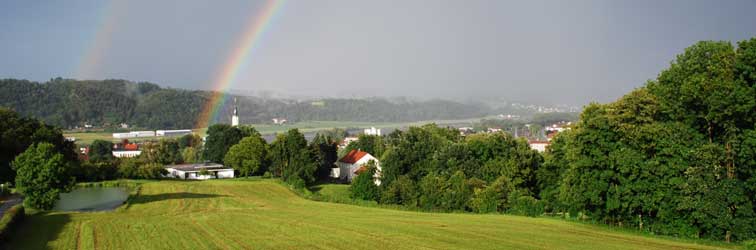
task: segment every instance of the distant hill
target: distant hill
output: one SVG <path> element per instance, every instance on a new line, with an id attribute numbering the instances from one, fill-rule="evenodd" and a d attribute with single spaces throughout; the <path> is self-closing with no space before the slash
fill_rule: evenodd
<path id="1" fill-rule="evenodd" d="M 33 117 L 64 128 L 69 128 L 91 124 L 98 126 L 114 126 L 121 123 L 126 123 L 134 127 L 154 129 L 189 128 L 194 127 L 202 108 L 209 99 L 213 92 L 205 91 L 164 88 L 152 83 L 144 82 L 137 83 L 124 80 L 78 80 L 57 78 L 43 83 L 17 79 L 0 79 L 0 106 L 10 108 L 26 116 Z M 444 119 L 462 119 L 479 117 L 495 113 L 485 105 L 464 104 L 445 100 L 414 101 L 378 98 L 358 99 L 340 99 L 334 98 L 303 100 L 269 99 L 255 97 L 229 95 L 225 106 L 221 108 L 221 116 L 215 122 L 227 122 L 233 108 L 233 97 L 237 98 L 241 123 L 263 123 L 270 122 L 272 118 L 284 118 L 292 122 L 312 120 L 379 122 L 399 122 Z"/>

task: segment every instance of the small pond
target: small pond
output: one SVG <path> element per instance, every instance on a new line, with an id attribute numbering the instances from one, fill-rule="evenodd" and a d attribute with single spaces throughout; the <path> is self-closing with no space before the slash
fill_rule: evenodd
<path id="1" fill-rule="evenodd" d="M 56 203 L 55 210 L 68 211 L 95 211 L 112 210 L 123 204 L 123 202 L 129 197 L 129 191 L 127 188 L 119 187 L 88 187 L 86 188 L 78 188 L 69 193 L 62 193 L 60 196 L 60 200 Z"/>

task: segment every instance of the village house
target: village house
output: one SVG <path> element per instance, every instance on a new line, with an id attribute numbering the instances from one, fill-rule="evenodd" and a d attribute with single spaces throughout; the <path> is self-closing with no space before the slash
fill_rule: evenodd
<path id="1" fill-rule="evenodd" d="M 279 125 L 283 125 L 287 123 L 288 122 L 287 119 L 283 118 L 273 118 L 272 120 L 273 124 Z"/>
<path id="2" fill-rule="evenodd" d="M 548 145 L 550 145 L 550 142 L 548 141 L 543 141 L 533 140 L 529 140 L 528 143 L 531 149 L 535 150 L 539 152 L 545 152 Z"/>
<path id="3" fill-rule="evenodd" d="M 358 137 L 345 137 L 341 142 L 339 145 L 339 148 L 344 148 L 348 146 L 351 143 L 358 140 Z"/>
<path id="4" fill-rule="evenodd" d="M 212 179 L 234 178 L 234 169 L 226 167 L 220 164 L 210 163 L 199 163 L 197 164 L 188 164 L 168 165 L 164 167 L 169 173 L 164 177 L 183 179 L 201 180 Z"/>
<path id="5" fill-rule="evenodd" d="M 472 127 L 459 127 L 458 130 L 462 136 L 473 134 L 474 134 L 475 131 L 474 130 Z"/>
<path id="6" fill-rule="evenodd" d="M 566 122 L 562 121 L 562 122 L 557 123 L 546 127 L 545 129 L 547 133 L 548 134 L 554 132 L 562 132 L 562 131 L 570 129 L 570 127 L 568 127 L 572 125 L 572 122 Z"/>
<path id="7" fill-rule="evenodd" d="M 374 176 L 374 181 L 376 185 L 380 185 L 381 169 L 378 159 L 366 152 L 358 150 L 352 150 L 336 162 L 337 168 L 333 168 L 331 172 L 331 177 L 336 178 L 343 181 L 350 182 L 357 176 L 367 170 L 367 166 L 370 161 L 374 161 L 377 170 Z"/>
<path id="8" fill-rule="evenodd" d="M 121 143 L 117 143 L 113 145 L 112 155 L 117 158 L 129 158 L 138 156 L 141 154 L 141 150 L 139 148 L 138 144 L 134 143 L 130 143 L 127 139 L 124 139 Z"/>
<path id="9" fill-rule="evenodd" d="M 366 129 L 364 129 L 364 133 L 365 135 L 369 135 L 380 136 L 381 134 L 381 129 L 373 127 Z"/>

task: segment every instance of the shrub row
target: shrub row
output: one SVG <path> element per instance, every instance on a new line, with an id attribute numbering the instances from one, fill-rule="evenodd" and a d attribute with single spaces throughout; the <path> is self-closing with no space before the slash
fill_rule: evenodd
<path id="1" fill-rule="evenodd" d="M 16 225 L 22 221 L 25 215 L 25 211 L 23 205 L 19 204 L 12 207 L 6 211 L 2 218 L 0 218 L 0 242 L 2 242 L 10 233 Z"/>

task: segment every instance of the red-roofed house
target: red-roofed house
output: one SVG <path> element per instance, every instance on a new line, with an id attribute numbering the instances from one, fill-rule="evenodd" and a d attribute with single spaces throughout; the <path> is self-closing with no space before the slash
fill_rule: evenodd
<path id="1" fill-rule="evenodd" d="M 381 168 L 378 159 L 366 152 L 358 150 L 352 150 L 336 162 L 337 168 L 333 168 L 331 172 L 332 177 L 351 182 L 354 177 L 367 170 L 367 165 L 369 161 L 374 161 L 377 169 L 376 173 L 374 176 L 376 185 L 380 185 L 380 179 Z"/>

